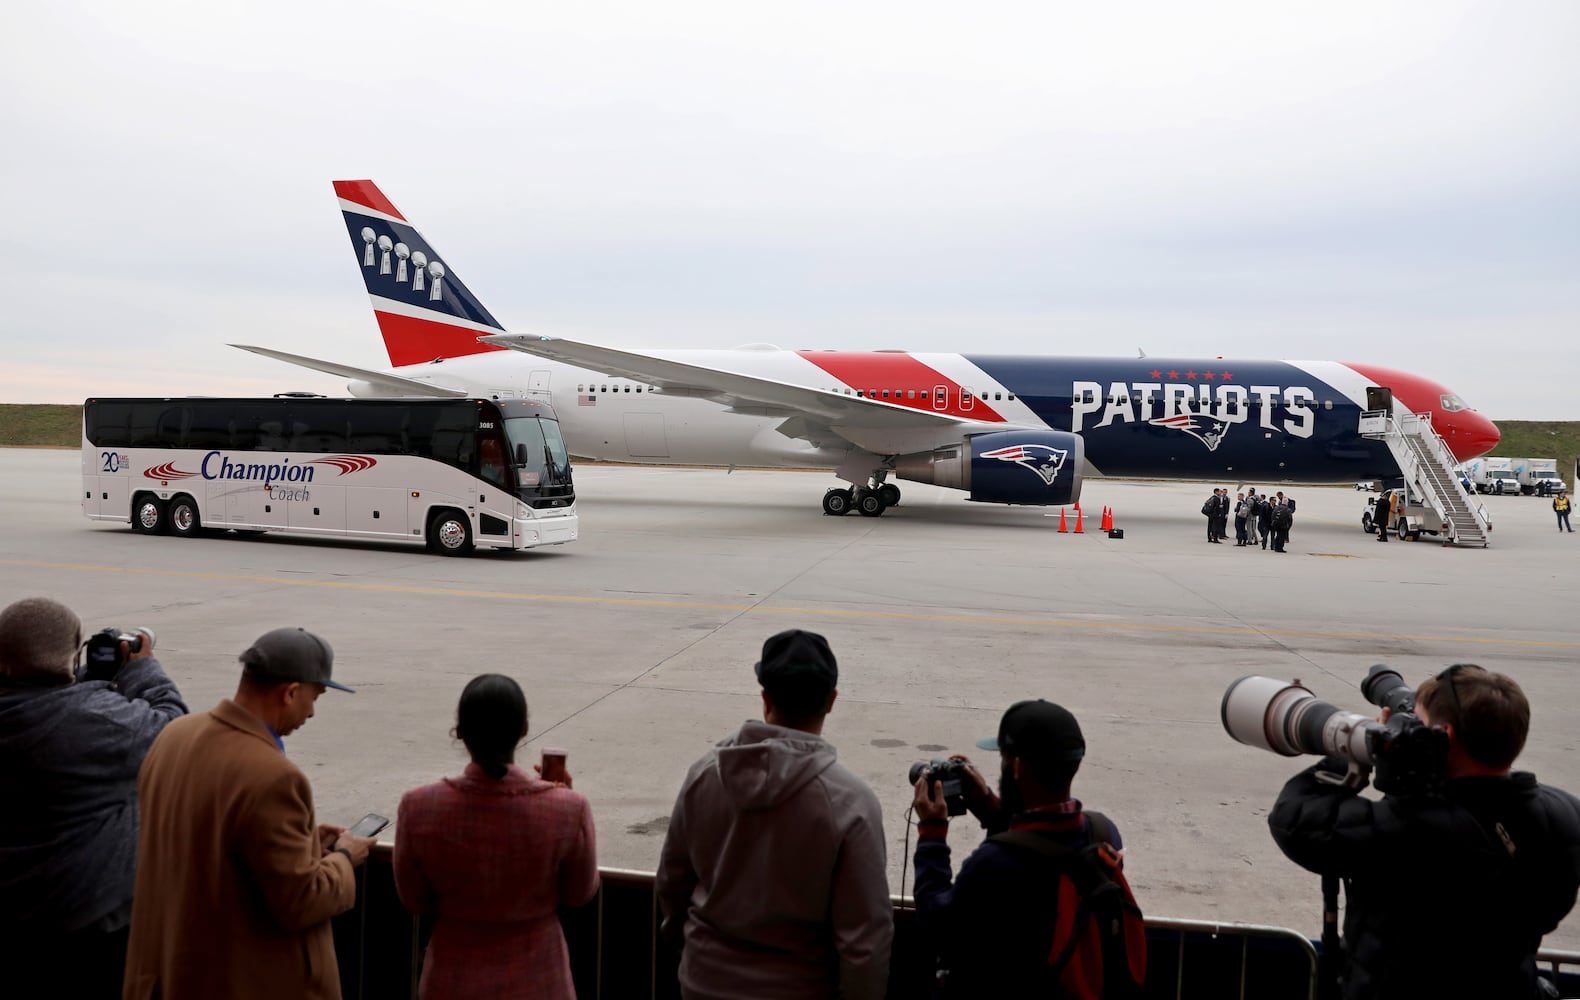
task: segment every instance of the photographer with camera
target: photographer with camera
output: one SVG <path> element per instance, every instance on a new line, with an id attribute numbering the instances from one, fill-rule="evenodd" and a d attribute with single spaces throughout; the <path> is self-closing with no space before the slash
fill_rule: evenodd
<path id="1" fill-rule="evenodd" d="M 885 867 L 885 844 L 878 798 L 862 780 L 836 761 L 835 748 L 821 738 L 825 720 L 837 697 L 838 665 L 823 635 L 792 629 L 766 639 L 756 670 L 765 721 L 750 721 L 691 766 L 671 814 L 656 881 L 665 937 L 682 945 L 679 979 L 685 1000 L 882 1000 L 887 986 L 893 918 Z"/>
<path id="2" fill-rule="evenodd" d="M 188 711 L 178 691 L 153 655 L 153 632 L 107 629 L 88 639 L 86 663 L 78 669 L 78 652 L 84 648 L 80 618 L 68 608 L 48 598 L 27 598 L 0 610 L 0 803 L 0 957 L 7 972 L 6 996 L 119 997 L 134 887 L 138 816 L 136 777 L 145 753 L 166 724 Z"/>
<path id="3" fill-rule="evenodd" d="M 1531 706 L 1514 680 L 1472 665 L 1455 665 L 1423 683 L 1413 697 L 1396 672 L 1375 666 L 1362 688 L 1369 700 L 1384 707 L 1376 724 L 1306 698 L 1289 711 L 1271 705 L 1266 717 L 1303 715 L 1302 704 L 1320 707 L 1306 724 L 1296 717 L 1284 732 L 1299 734 L 1288 749 L 1268 745 L 1261 736 L 1241 740 L 1281 752 L 1326 752 L 1331 755 L 1286 783 L 1268 819 L 1274 839 L 1291 861 L 1345 885 L 1343 997 L 1352 999 L 1410 996 L 1527 998 L 1539 996 L 1534 958 L 1543 936 L 1553 930 L 1573 906 L 1580 886 L 1580 799 L 1511 769 L 1527 738 Z M 1380 801 L 1360 796 L 1368 765 L 1375 765 Z M 1225 726 L 1247 736 L 1244 712 L 1237 723 L 1226 693 Z"/>
<path id="4" fill-rule="evenodd" d="M 1123 846 L 1116 826 L 1102 814 L 1088 811 L 1069 792 L 1087 746 L 1076 718 L 1063 707 L 1040 699 L 1017 702 L 1003 714 L 997 738 L 979 741 L 979 748 L 1000 751 L 1000 791 L 995 798 L 977 769 L 962 757 L 913 766 L 914 808 L 918 824 L 914 898 L 919 923 L 939 961 L 942 995 L 967 997 L 1036 996 L 1082 997 L 1136 995 L 1145 979 L 1146 959 L 1143 920 L 1121 871 Z M 987 840 L 964 861 L 958 877 L 952 877 L 947 834 L 949 817 L 969 810 L 989 833 Z"/>

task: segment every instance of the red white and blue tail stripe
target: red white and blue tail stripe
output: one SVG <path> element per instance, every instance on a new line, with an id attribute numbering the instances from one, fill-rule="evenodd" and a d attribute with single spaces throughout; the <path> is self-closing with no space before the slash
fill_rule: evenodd
<path id="1" fill-rule="evenodd" d="M 477 341 L 476 337 L 506 332 L 444 261 L 371 180 L 334 181 L 334 185 L 357 263 L 361 270 L 392 365 L 403 366 L 500 349 Z"/>

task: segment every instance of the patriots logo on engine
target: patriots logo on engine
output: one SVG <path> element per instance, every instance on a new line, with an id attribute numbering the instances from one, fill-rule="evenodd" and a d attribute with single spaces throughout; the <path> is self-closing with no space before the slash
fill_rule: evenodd
<path id="1" fill-rule="evenodd" d="M 1153 425 L 1173 428 L 1183 432 L 1201 441 L 1210 452 L 1215 451 L 1222 441 L 1229 425 L 1228 421 L 1204 414 L 1180 413 L 1172 416 L 1153 419 L 1147 422 Z"/>
<path id="2" fill-rule="evenodd" d="M 1048 487 L 1053 485 L 1068 456 L 1068 451 L 1037 444 L 1028 444 L 1005 447 L 981 453 L 980 458 L 1011 462 L 1022 466 L 1037 474 Z"/>

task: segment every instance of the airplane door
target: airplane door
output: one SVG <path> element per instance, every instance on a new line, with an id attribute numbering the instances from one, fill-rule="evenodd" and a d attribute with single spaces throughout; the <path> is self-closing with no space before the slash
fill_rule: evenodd
<path id="1" fill-rule="evenodd" d="M 530 373 L 527 393 L 527 397 L 538 399 L 544 402 L 551 402 L 550 384 L 551 370 L 535 370 Z"/>
<path id="2" fill-rule="evenodd" d="M 1372 386 L 1366 388 L 1367 401 L 1366 410 L 1371 411 L 1385 411 L 1391 414 L 1393 409 L 1391 388 Z"/>
<path id="3" fill-rule="evenodd" d="M 948 410 L 948 387 L 943 385 L 936 385 L 933 390 L 934 395 L 933 408 L 940 411 Z"/>

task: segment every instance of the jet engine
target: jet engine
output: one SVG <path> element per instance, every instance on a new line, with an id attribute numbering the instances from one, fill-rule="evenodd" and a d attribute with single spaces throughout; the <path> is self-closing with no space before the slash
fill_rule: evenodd
<path id="1" fill-rule="evenodd" d="M 894 474 L 900 479 L 967 491 L 971 501 L 1026 505 L 1064 505 L 1079 499 L 1085 444 L 1079 435 L 1055 431 L 1016 430 L 967 435 L 960 444 L 897 457 Z"/>

